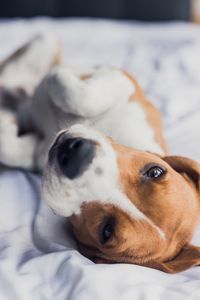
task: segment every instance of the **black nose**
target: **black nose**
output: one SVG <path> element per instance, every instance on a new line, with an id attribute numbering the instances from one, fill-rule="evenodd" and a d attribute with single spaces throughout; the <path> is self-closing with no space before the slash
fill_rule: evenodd
<path id="1" fill-rule="evenodd" d="M 92 161 L 94 157 L 95 153 L 95 147 L 96 149 L 95 143 L 90 140 L 85 139 L 81 138 L 68 138 L 64 140 L 63 140 L 59 146 L 58 145 L 57 154 L 57 160 L 60 168 L 63 174 L 67 177 L 71 179 L 73 179 L 83 174 L 84 170 L 85 171 Z"/>

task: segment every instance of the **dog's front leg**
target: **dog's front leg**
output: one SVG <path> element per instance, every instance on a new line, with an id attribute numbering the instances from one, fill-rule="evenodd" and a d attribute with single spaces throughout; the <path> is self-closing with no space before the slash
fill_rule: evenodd
<path id="1" fill-rule="evenodd" d="M 32 170 L 35 168 L 34 163 L 35 150 L 37 145 L 37 139 L 35 135 L 29 134 L 19 137 L 18 134 L 18 127 L 16 118 L 15 114 L 9 111 L 1 109 L 0 112 L 0 163 L 7 166 L 12 167 L 17 167 Z"/>
<path id="2" fill-rule="evenodd" d="M 127 76 L 122 71 L 112 68 L 107 68 L 103 67 L 98 69 L 94 69 L 91 73 L 77 73 L 70 68 L 58 66 L 47 77 L 45 81 L 45 86 L 54 104 L 60 108 L 64 112 L 85 118 L 91 118 L 102 114 L 114 106 L 118 102 L 127 100 L 134 91 L 134 86 Z"/>

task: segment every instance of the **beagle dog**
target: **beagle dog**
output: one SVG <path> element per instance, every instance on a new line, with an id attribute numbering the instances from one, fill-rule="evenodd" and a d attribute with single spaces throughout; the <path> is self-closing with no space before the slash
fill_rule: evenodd
<path id="1" fill-rule="evenodd" d="M 97 263 L 131 263 L 154 268 L 171 273 L 179 272 L 200 264 L 200 247 L 190 244 L 200 217 L 200 164 L 190 159 L 177 156 L 169 156 L 163 136 L 161 117 L 157 109 L 148 101 L 139 85 L 131 75 L 121 70 L 109 67 L 103 67 L 91 70 L 82 71 L 60 66 L 50 68 L 43 79 L 39 81 L 28 101 L 19 106 L 16 114 L 7 109 L 3 108 L 4 127 L 0 133 L 0 140 L 9 146 L 7 133 L 11 122 L 15 129 L 10 135 L 14 145 L 18 147 L 18 156 L 12 155 L 12 165 L 20 164 L 29 169 L 43 170 L 42 189 L 44 198 L 55 213 L 69 218 L 81 253 Z M 9 147 L 5 146 L 0 152 L 0 161 L 9 165 Z M 27 141 L 19 145 L 23 137 Z M 60 51 L 58 46 L 55 57 Z M 20 137 L 17 133 L 26 133 Z M 22 161 L 16 159 L 23 156 Z"/>

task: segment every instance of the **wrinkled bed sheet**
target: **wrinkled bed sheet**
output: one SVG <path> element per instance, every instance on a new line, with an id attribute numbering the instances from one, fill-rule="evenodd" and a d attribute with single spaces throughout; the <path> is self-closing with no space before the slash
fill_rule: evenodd
<path id="1" fill-rule="evenodd" d="M 200 300 L 200 266 L 175 275 L 169 275 L 156 270 L 138 266 L 125 264 L 105 265 L 96 265 L 79 254 L 70 233 L 70 228 L 65 220 L 54 215 L 41 200 L 40 193 L 40 178 L 27 172 L 6 170 L 0 172 L 0 300 L 7 300 L 56 299 L 83 300 L 125 299 L 177 300 L 181 299 Z M 62 40 L 64 48 L 64 60 L 66 64 L 77 66 L 106 64 L 122 67 L 133 72 L 153 102 L 159 107 L 163 114 L 165 134 L 171 153 L 185 155 L 200 160 L 200 27 L 192 25 L 179 23 L 156 25 L 104 21 L 74 20 L 68 20 L 54 21 L 46 19 L 27 21 L 18 20 L 13 22 L 4 21 L 0 22 L 0 59 L 4 57 L 23 42 L 40 31 L 52 31 L 59 35 Z M 200 234 L 198 230 L 195 237 L 196 244 L 200 243 Z"/>

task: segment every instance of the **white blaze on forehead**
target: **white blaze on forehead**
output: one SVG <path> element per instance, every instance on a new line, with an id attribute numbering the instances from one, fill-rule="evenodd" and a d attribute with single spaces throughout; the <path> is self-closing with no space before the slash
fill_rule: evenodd
<path id="1" fill-rule="evenodd" d="M 108 140 L 99 133 L 94 130 L 82 125 L 73 125 L 68 132 L 68 133 L 74 137 L 80 137 L 90 139 L 98 143 L 95 157 L 90 165 L 83 175 L 75 179 L 71 180 L 62 175 L 57 173 L 56 166 L 54 167 L 47 166 L 46 172 L 44 177 L 43 186 L 44 195 L 45 199 L 54 212 L 65 217 L 80 213 L 82 204 L 88 202 L 98 202 L 104 204 L 111 204 L 117 206 L 133 218 L 138 219 L 143 219 L 153 226 L 160 234 L 161 230 L 148 219 L 130 200 L 123 192 L 120 187 L 119 178 L 119 172 L 116 154 Z"/>

